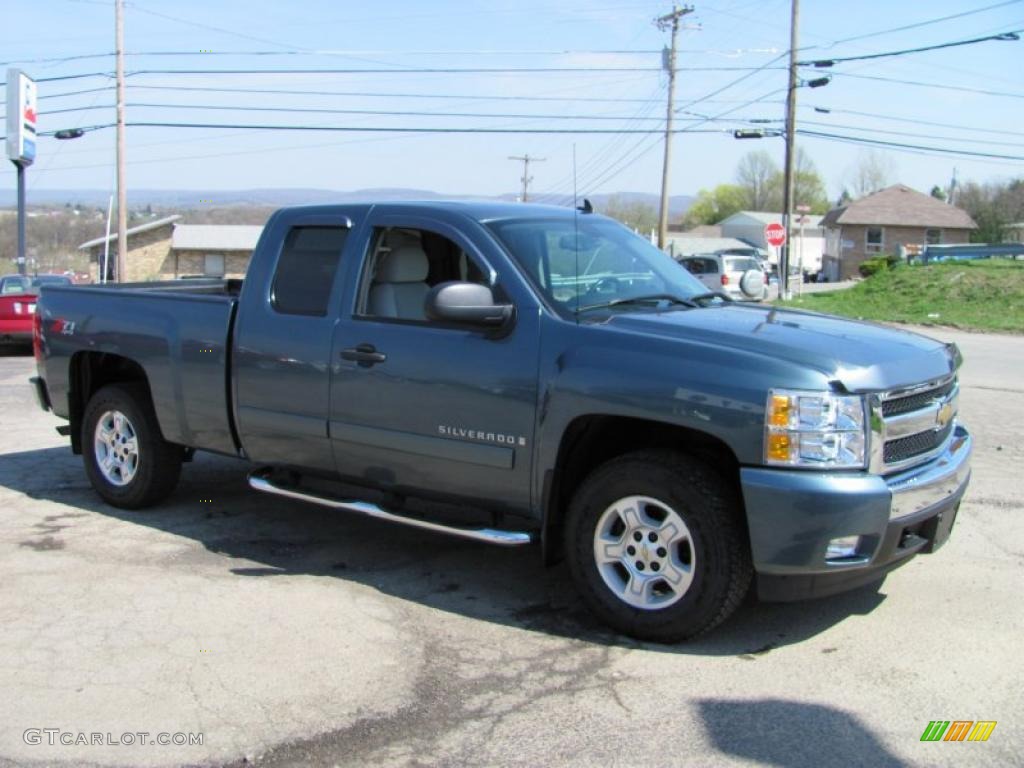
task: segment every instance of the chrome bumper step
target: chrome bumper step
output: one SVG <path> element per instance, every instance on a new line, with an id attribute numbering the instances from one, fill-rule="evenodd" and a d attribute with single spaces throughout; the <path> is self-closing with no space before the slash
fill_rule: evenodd
<path id="1" fill-rule="evenodd" d="M 278 485 L 269 479 L 270 470 L 257 470 L 249 475 L 248 480 L 250 487 L 258 491 L 324 506 L 329 508 L 349 511 L 380 519 L 413 527 L 503 546 L 521 546 L 531 543 L 533 538 L 529 532 L 500 530 L 488 528 L 473 528 L 453 526 L 406 516 L 391 512 L 371 503 L 357 500 L 345 500 L 316 495 L 303 491 Z"/>

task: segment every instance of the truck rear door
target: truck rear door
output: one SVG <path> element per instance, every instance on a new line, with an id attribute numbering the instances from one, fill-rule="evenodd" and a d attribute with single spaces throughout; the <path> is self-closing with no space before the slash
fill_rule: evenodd
<path id="1" fill-rule="evenodd" d="M 254 462 L 334 471 L 334 461 L 327 428 L 330 384 L 331 343 L 343 277 L 341 265 L 352 222 L 344 216 L 325 214 L 290 215 L 269 221 L 244 285 L 236 326 L 233 375 L 238 433 L 248 458 Z"/>
<path id="2" fill-rule="evenodd" d="M 362 266 L 350 272 L 352 298 L 346 301 L 335 332 L 329 426 L 339 474 L 386 487 L 417 489 L 468 499 L 502 500 L 510 509 L 527 510 L 530 504 L 530 470 L 537 398 L 538 306 L 533 296 L 506 262 L 502 273 L 503 256 L 477 223 L 458 225 L 439 216 L 400 215 L 375 209 L 368 224 L 368 240 Z M 422 306 L 429 287 L 452 279 L 490 284 L 498 297 L 515 303 L 518 317 L 512 331 L 500 337 L 478 330 L 442 326 L 425 318 Z"/>

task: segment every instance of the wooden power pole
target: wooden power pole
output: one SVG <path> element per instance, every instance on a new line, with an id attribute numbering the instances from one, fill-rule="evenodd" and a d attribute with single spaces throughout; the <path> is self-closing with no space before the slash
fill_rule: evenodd
<path id="1" fill-rule="evenodd" d="M 529 174 L 529 164 L 532 162 L 543 162 L 547 158 L 541 158 L 531 157 L 528 153 L 523 156 L 509 156 L 508 159 L 522 162 L 524 166 L 523 175 L 521 180 L 522 184 L 521 198 L 520 202 L 524 203 L 528 201 L 528 188 L 532 178 Z"/>
<path id="2" fill-rule="evenodd" d="M 126 282 L 127 260 L 127 196 L 125 172 L 125 88 L 124 61 L 124 17 L 123 0 L 115 0 L 116 74 L 116 178 L 118 205 L 116 278 L 118 282 Z"/>
<path id="3" fill-rule="evenodd" d="M 794 205 L 794 168 L 796 151 L 795 140 L 796 98 L 798 82 L 797 62 L 799 0 L 791 0 L 791 18 L 789 64 L 789 74 L 786 109 L 784 186 L 783 195 L 783 226 L 785 230 L 786 239 L 780 252 L 779 277 L 780 298 L 790 299 L 789 282 L 789 272 L 792 212 Z"/>
<path id="4" fill-rule="evenodd" d="M 694 10 L 692 6 L 674 7 L 671 12 L 654 20 L 656 25 L 660 30 L 671 29 L 671 45 L 663 54 L 663 66 L 668 72 L 669 81 L 668 86 L 667 110 L 664 145 L 664 153 L 658 229 L 658 247 L 662 249 L 666 248 L 668 227 L 669 181 L 674 105 L 674 91 L 676 60 L 676 45 L 680 19 Z"/>

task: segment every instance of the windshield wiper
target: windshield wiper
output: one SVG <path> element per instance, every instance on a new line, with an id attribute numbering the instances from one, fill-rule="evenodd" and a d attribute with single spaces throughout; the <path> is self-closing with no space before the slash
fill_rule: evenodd
<path id="1" fill-rule="evenodd" d="M 575 310 L 577 314 L 588 311 L 598 309 L 612 308 L 618 306 L 651 302 L 664 301 L 685 306 L 691 308 L 698 308 L 701 306 L 691 299 L 683 299 L 671 294 L 652 294 L 642 296 L 623 298 L 619 298 L 605 302 L 588 305 L 580 307 Z"/>
<path id="2" fill-rule="evenodd" d="M 723 292 L 715 291 L 711 291 L 688 297 L 688 301 L 697 302 L 704 300 L 717 298 L 727 302 L 731 302 L 735 300 Z"/>

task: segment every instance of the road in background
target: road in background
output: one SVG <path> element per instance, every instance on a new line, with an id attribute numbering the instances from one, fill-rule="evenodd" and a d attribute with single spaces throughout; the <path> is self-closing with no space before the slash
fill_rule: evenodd
<path id="1" fill-rule="evenodd" d="M 168 504 L 137 514 L 107 507 L 90 491 L 80 462 L 53 429 L 60 421 L 38 410 L 26 381 L 34 366 L 31 357 L 0 357 L 0 673 L 0 765 L 170 766 L 182 763 L 283 766 L 298 764 L 564 765 L 991 766 L 1017 765 L 1024 750 L 1024 696 L 1020 685 L 1024 624 L 1019 598 L 1024 551 L 1024 457 L 1019 426 L 1024 420 L 1024 338 L 923 329 L 925 333 L 960 343 L 965 356 L 960 408 L 977 441 L 974 477 L 949 544 L 893 573 L 883 585 L 820 601 L 783 605 L 748 604 L 709 637 L 680 646 L 644 644 L 611 634 L 583 612 L 562 568 L 544 569 L 536 549 L 502 550 L 254 494 L 245 487 L 246 464 L 199 455 Z M 28 728 L 58 728 L 70 732 L 203 732 L 202 747 L 26 745 Z M 987 743 L 920 743 L 925 726 L 933 719 L 999 721 Z"/>

